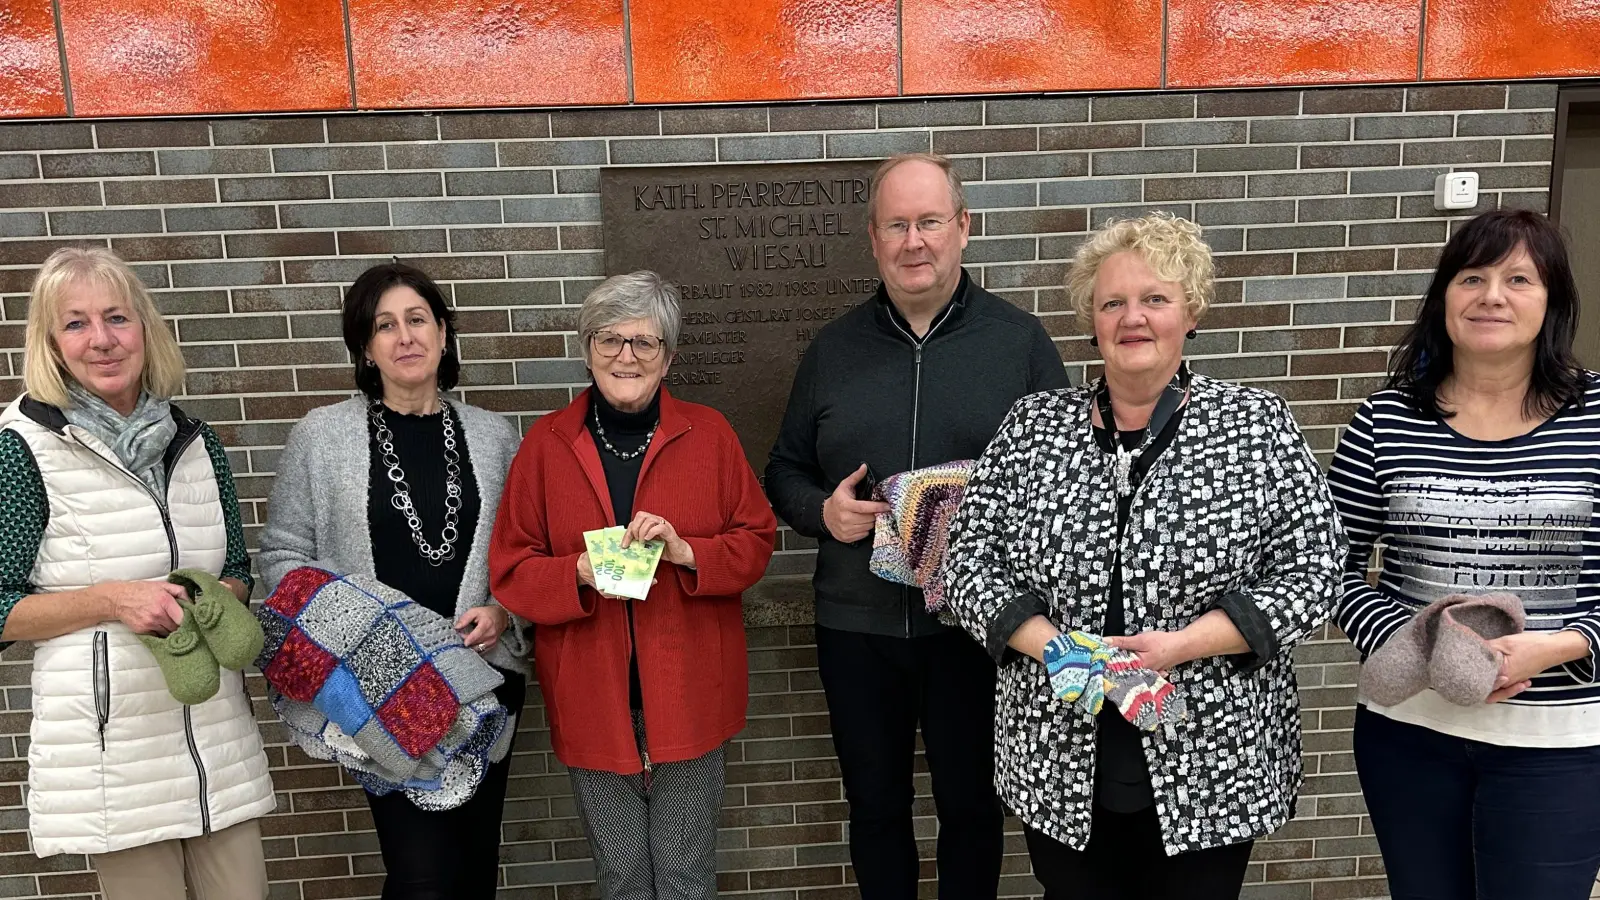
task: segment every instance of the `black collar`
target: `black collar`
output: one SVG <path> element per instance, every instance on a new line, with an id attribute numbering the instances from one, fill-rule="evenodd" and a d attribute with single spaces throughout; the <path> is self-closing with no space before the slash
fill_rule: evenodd
<path id="1" fill-rule="evenodd" d="M 963 266 L 960 278 L 951 298 L 933 319 L 936 324 L 921 340 L 925 340 L 936 331 L 943 333 L 958 327 L 965 318 L 969 308 L 972 286 L 968 271 Z M 914 331 L 890 299 L 885 286 L 881 282 L 871 301 L 874 307 L 874 319 L 885 331 L 904 340 L 908 339 L 913 343 L 919 343 Z"/>
<path id="2" fill-rule="evenodd" d="M 1179 369 L 1160 397 L 1146 426 L 1133 433 L 1135 437 L 1130 442 L 1124 438 L 1127 433 L 1117 428 L 1108 385 L 1103 376 L 1094 389 L 1094 401 L 1100 412 L 1103 431 L 1096 431 L 1096 438 L 1103 451 L 1112 452 L 1120 448 L 1141 452 L 1145 446 L 1162 437 L 1180 409 L 1191 383 L 1191 375 L 1186 363 L 1180 363 Z"/>

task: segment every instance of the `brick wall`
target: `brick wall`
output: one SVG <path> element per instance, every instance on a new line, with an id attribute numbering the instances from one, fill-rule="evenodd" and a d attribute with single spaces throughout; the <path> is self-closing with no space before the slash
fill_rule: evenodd
<path id="1" fill-rule="evenodd" d="M 1555 87 L 1515 84 L 779 106 L 0 125 L 1 396 L 18 392 L 26 291 L 37 263 L 62 242 L 106 243 L 138 266 L 176 330 L 191 368 L 184 408 L 215 423 L 229 446 L 253 543 L 280 445 L 305 410 L 343 398 L 351 385 L 336 314 L 341 288 L 366 266 L 394 255 L 420 264 L 448 285 L 461 312 L 464 399 L 527 422 L 565 403 L 585 377 L 572 334 L 576 305 L 601 275 L 599 166 L 863 157 L 928 148 L 958 157 L 975 215 L 967 262 L 980 282 L 1044 319 L 1077 380 L 1096 356 L 1076 330 L 1060 289 L 1069 255 L 1090 225 L 1156 207 L 1198 220 L 1218 255 L 1219 299 L 1190 350 L 1197 370 L 1284 393 L 1324 461 L 1357 403 L 1377 385 L 1390 345 L 1411 315 L 1452 220 L 1431 207 L 1433 176 L 1456 167 L 1480 172 L 1484 210 L 1499 204 L 1546 208 Z M 731 747 L 720 856 L 724 892 L 769 898 L 850 897 L 843 804 L 811 642 L 807 546 L 787 533 L 768 578 L 749 599 L 751 726 Z M 1299 819 L 1257 849 L 1246 897 L 1332 899 L 1383 895 L 1380 861 L 1363 812 L 1349 750 L 1354 654 L 1334 633 L 1299 649 L 1307 762 Z M 280 808 L 265 824 L 274 900 L 376 896 L 381 868 L 362 793 L 337 771 L 291 750 L 262 704 Z M 517 750 L 502 844 L 503 898 L 591 898 L 587 849 L 534 692 Z M 12 647 L 0 667 L 0 897 L 89 896 L 97 887 L 83 857 L 34 858 L 28 850 L 20 786 L 26 777 L 28 647 Z M 1025 897 L 1034 889 L 1019 833 L 1009 837 L 1004 894 Z M 919 776 L 916 813 L 926 859 L 935 829 L 926 775 Z"/>

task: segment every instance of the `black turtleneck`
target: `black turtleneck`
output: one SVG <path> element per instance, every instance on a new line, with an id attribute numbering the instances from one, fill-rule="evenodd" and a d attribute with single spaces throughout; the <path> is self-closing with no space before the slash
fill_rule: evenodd
<path id="1" fill-rule="evenodd" d="M 625 460 L 608 451 L 596 425 L 596 417 L 604 430 L 605 440 L 622 453 L 631 454 L 645 444 L 646 437 L 659 420 L 660 404 L 659 389 L 645 409 L 632 413 L 618 410 L 605 399 L 597 386 L 590 390 L 591 408 L 586 418 L 586 424 L 598 448 L 615 517 L 614 525 L 627 525 L 633 517 L 634 496 L 644 457 L 642 453 Z"/>
<path id="2" fill-rule="evenodd" d="M 459 591 L 480 515 L 480 497 L 460 416 L 453 416 L 456 450 L 460 458 L 462 497 L 454 556 L 435 567 L 418 550 L 406 517 L 392 505 L 396 487 L 389 477 L 376 438 L 376 429 L 369 420 L 370 457 L 368 517 L 377 580 L 402 590 L 416 602 L 454 622 Z M 433 547 L 439 546 L 445 515 L 446 478 L 444 429 L 442 411 L 427 415 L 407 415 L 384 407 L 384 421 L 392 433 L 395 450 L 421 524 L 423 537 Z"/>
<path id="3" fill-rule="evenodd" d="M 586 419 L 586 425 L 594 440 L 600 456 L 614 513 L 614 525 L 626 525 L 632 520 L 635 494 L 645 454 L 634 452 L 647 444 L 647 436 L 659 421 L 660 401 L 659 388 L 647 407 L 638 412 L 631 413 L 618 410 L 607 401 L 597 386 L 590 389 L 591 407 Z M 642 689 L 636 650 L 631 650 L 629 662 L 630 707 L 635 710 L 642 709 Z M 631 644 L 636 647 L 634 636 L 633 600 L 624 598 Z M 619 452 L 629 454 L 632 458 L 623 460 L 606 448 L 606 441 Z M 601 437 L 597 422 L 604 429 L 605 441 Z"/>

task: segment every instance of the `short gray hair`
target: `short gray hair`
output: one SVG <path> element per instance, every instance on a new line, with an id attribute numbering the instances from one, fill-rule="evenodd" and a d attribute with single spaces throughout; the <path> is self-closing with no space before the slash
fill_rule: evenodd
<path id="1" fill-rule="evenodd" d="M 955 213 L 958 217 L 967 208 L 962 181 L 951 160 L 940 154 L 921 152 L 896 154 L 886 159 L 877 167 L 870 181 L 867 211 L 868 222 L 876 225 L 875 213 L 881 183 L 892 170 L 907 162 L 922 162 L 932 165 L 941 170 L 946 179 Z"/>
<path id="2" fill-rule="evenodd" d="M 681 302 L 679 289 L 652 270 L 640 270 L 628 274 L 613 276 L 605 280 L 585 297 L 578 315 L 578 327 L 585 361 L 588 361 L 591 339 L 595 333 L 620 323 L 637 319 L 649 319 L 659 330 L 667 354 L 675 353 L 681 328 Z"/>

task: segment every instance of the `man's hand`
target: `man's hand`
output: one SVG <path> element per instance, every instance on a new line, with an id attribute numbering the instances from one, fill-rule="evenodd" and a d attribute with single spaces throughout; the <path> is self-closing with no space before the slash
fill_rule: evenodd
<path id="1" fill-rule="evenodd" d="M 867 468 L 864 462 L 850 475 L 840 482 L 833 493 L 824 501 L 823 510 L 824 524 L 829 534 L 836 540 L 847 543 L 857 542 L 871 534 L 878 514 L 890 512 L 891 507 L 888 503 L 856 500 L 855 488 L 866 475 Z"/>

